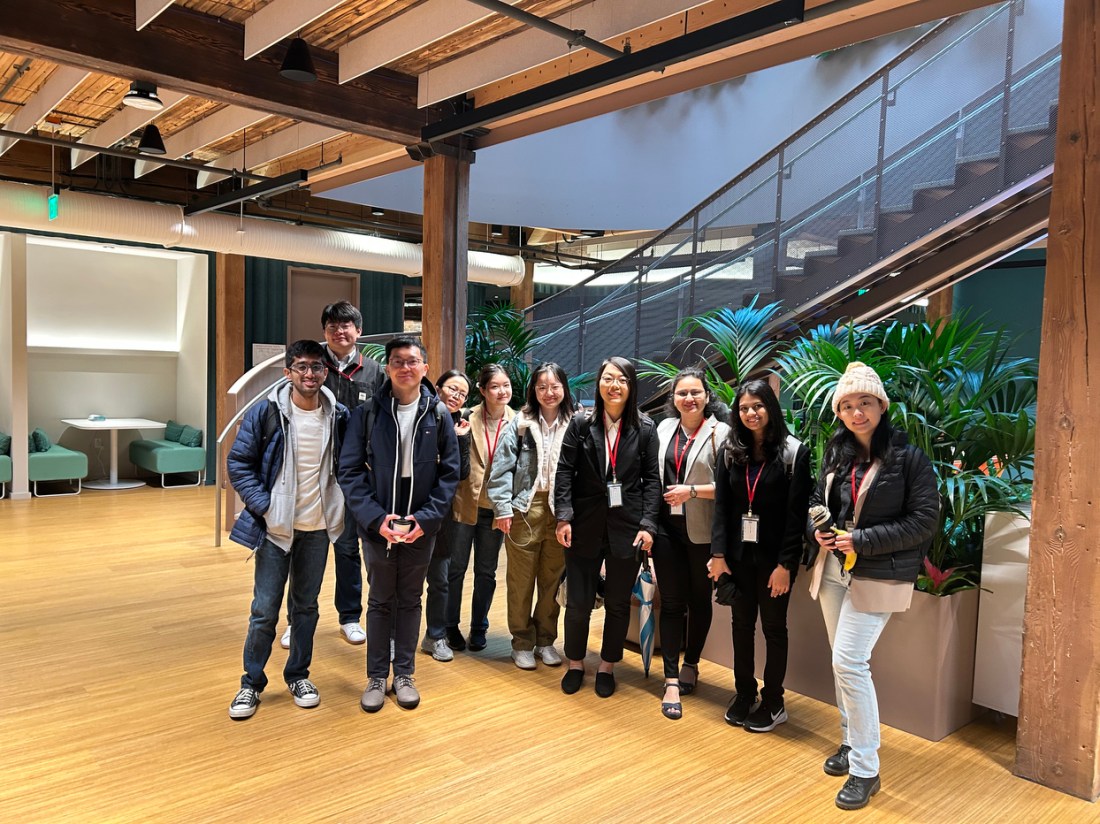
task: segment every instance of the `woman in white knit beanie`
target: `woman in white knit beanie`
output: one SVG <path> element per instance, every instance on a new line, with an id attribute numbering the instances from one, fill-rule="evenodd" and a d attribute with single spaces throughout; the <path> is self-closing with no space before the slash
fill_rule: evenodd
<path id="1" fill-rule="evenodd" d="M 908 610 L 919 569 L 938 522 L 939 497 L 931 463 L 925 454 L 907 442 L 905 434 L 892 428 L 887 413 L 890 402 L 879 374 L 861 362 L 852 362 L 838 381 L 831 406 L 842 424 L 827 445 L 817 488 L 811 497 L 810 536 L 820 547 L 811 572 L 810 594 L 820 600 L 830 642 L 842 737 L 840 749 L 824 761 L 823 770 L 830 775 L 849 775 L 835 800 L 841 809 L 861 809 L 880 788 L 878 704 L 869 664 L 873 648 L 892 613 Z M 814 529 L 814 505 L 827 509 L 831 524 Z"/>

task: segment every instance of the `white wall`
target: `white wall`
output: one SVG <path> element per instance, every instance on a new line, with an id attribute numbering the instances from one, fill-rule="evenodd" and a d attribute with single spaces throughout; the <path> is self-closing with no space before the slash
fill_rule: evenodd
<path id="1" fill-rule="evenodd" d="M 195 255 L 178 262 L 177 298 L 179 345 L 179 352 L 176 365 L 175 419 L 204 431 L 203 445 L 207 446 L 217 434 L 206 432 L 207 408 L 208 340 L 208 262 L 206 257 Z"/>

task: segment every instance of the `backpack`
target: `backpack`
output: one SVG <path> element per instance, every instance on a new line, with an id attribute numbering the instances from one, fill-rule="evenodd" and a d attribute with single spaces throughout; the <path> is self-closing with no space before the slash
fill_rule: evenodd
<path id="1" fill-rule="evenodd" d="M 646 415 L 640 413 L 639 430 L 640 436 L 639 445 L 641 462 L 644 466 L 647 455 L 646 446 L 649 438 L 644 436 L 655 427 L 653 420 Z M 574 420 L 578 423 L 578 438 L 582 440 L 588 436 L 592 423 L 592 415 L 588 409 L 580 409 L 574 415 Z"/>

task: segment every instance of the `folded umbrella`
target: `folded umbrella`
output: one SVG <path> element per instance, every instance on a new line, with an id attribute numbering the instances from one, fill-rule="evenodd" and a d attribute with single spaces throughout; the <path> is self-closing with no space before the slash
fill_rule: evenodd
<path id="1" fill-rule="evenodd" d="M 633 588 L 632 593 L 639 603 L 638 623 L 639 629 L 639 645 L 645 674 L 648 678 L 654 645 L 655 622 L 653 614 L 653 604 L 656 586 L 650 564 L 648 554 L 641 552 L 641 568 Z"/>

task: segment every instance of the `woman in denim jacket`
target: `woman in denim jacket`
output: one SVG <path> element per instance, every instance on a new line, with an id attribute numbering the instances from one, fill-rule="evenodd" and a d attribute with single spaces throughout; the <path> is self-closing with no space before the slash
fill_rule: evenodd
<path id="1" fill-rule="evenodd" d="M 512 659 L 521 670 L 536 669 L 536 656 L 549 666 L 559 666 L 562 660 L 554 647 L 558 632 L 559 605 L 555 597 L 564 566 L 564 549 L 556 539 L 553 500 L 555 477 L 562 440 L 574 409 L 565 371 L 555 363 L 542 363 L 534 370 L 528 385 L 526 403 L 509 424 L 502 437 L 492 465 L 487 492 L 495 514 L 494 527 L 504 532 L 507 557 L 507 617 L 512 639 Z M 532 614 L 533 593 L 537 586 L 537 596 Z"/>

